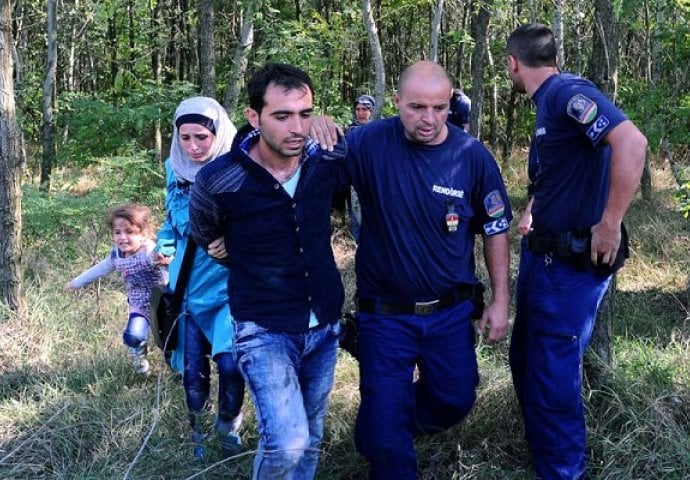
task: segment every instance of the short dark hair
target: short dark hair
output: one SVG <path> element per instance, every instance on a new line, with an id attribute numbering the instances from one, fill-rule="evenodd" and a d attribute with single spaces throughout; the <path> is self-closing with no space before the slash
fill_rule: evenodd
<path id="1" fill-rule="evenodd" d="M 556 66 L 556 60 L 557 52 L 554 34 L 550 28 L 542 24 L 536 23 L 529 23 L 521 26 L 514 30 L 510 35 L 507 42 L 507 48 L 508 54 L 515 57 L 526 66 L 532 68 L 548 66 Z"/>
<path id="2" fill-rule="evenodd" d="M 272 84 L 283 87 L 286 91 L 297 89 L 298 90 L 309 90 L 313 96 L 314 92 L 312 82 L 308 74 L 304 71 L 292 65 L 277 63 L 267 63 L 254 74 L 248 84 L 248 88 L 249 106 L 259 114 L 261 114 L 262 109 L 265 104 L 265 93 L 269 85 Z"/>

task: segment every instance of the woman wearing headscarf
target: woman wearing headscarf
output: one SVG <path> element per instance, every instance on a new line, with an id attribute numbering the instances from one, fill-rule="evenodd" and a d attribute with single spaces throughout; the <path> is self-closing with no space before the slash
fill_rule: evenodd
<path id="1" fill-rule="evenodd" d="M 232 355 L 232 327 L 228 301 L 227 284 L 229 269 L 213 260 L 204 250 L 197 248 L 190 271 L 178 333 L 178 346 L 167 360 L 172 369 L 182 372 L 196 460 L 205 456 L 203 418 L 210 410 L 210 357 L 216 362 L 218 374 L 218 406 L 214 429 L 220 440 L 224 456 L 234 455 L 241 450 L 241 439 L 238 432 L 242 419 L 241 407 L 244 395 L 244 382 Z M 183 257 L 190 240 L 189 221 L 189 194 L 197 173 L 203 167 L 230 149 L 236 130 L 222 106 L 212 98 L 198 96 L 180 102 L 174 116 L 170 158 L 165 162 L 167 186 L 166 201 L 166 220 L 158 235 L 157 248 L 161 262 L 173 257 L 170 266 L 170 289 L 174 290 L 179 275 Z M 222 248 L 222 238 L 214 242 L 217 248 Z"/>

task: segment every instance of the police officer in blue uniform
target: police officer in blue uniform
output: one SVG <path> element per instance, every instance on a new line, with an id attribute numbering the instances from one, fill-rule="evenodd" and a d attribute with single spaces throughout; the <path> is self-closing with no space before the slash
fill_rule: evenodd
<path id="1" fill-rule="evenodd" d="M 469 129 L 471 109 L 471 100 L 464 92 L 461 88 L 455 88 L 451 97 L 450 108 L 448 117 L 448 121 L 458 126 L 467 132 Z"/>
<path id="2" fill-rule="evenodd" d="M 402 72 L 395 100 L 399 116 L 372 122 L 346 135 L 348 169 L 362 206 L 362 229 L 356 257 L 358 345 L 361 401 L 356 424 L 355 440 L 357 448 L 370 462 L 369 479 L 418 480 L 414 435 L 441 431 L 460 422 L 474 405 L 479 377 L 475 352 L 475 329 L 471 321 L 478 318 L 477 330 L 488 329 L 487 340 L 500 341 L 507 333 L 509 294 L 509 253 L 507 233 L 512 215 L 501 175 L 492 155 L 477 140 L 447 121 L 452 84 L 443 67 L 431 62 L 417 62 Z M 481 233 L 493 296 L 483 315 L 479 307 L 482 290 L 475 272 L 474 244 L 476 235 Z M 415 367 L 419 368 L 419 380 L 413 383 Z M 312 136 L 319 137 L 314 120 Z"/>
<path id="3" fill-rule="evenodd" d="M 581 394 L 583 353 L 590 341 L 598 307 L 614 271 L 622 265 L 627 249 L 622 221 L 637 189 L 644 161 L 647 141 L 636 126 L 592 83 L 582 78 L 558 71 L 554 35 L 547 26 L 528 23 L 516 29 L 508 39 L 508 69 L 515 88 L 530 96 L 536 107 L 536 128 L 529 154 L 531 229 L 523 239 L 516 297 L 516 316 L 510 345 L 510 362 L 515 390 L 522 409 L 526 436 L 531 448 L 537 477 L 544 480 L 585 478 L 586 465 L 586 428 Z"/>

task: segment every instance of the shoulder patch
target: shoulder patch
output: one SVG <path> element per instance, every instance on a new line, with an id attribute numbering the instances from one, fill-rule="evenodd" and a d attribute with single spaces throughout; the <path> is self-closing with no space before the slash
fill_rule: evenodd
<path id="1" fill-rule="evenodd" d="M 494 221 L 484 224 L 483 227 L 484 231 L 487 236 L 491 236 L 496 234 L 501 233 L 507 230 L 509 226 L 508 220 L 504 217 Z"/>
<path id="2" fill-rule="evenodd" d="M 505 205 L 502 197 L 498 190 L 494 190 L 487 195 L 484 200 L 484 205 L 487 215 L 493 218 L 498 218 L 504 215 L 505 209 Z"/>
<path id="3" fill-rule="evenodd" d="M 597 119 L 595 123 L 590 126 L 586 133 L 589 138 L 593 140 L 597 140 L 600 135 L 606 128 L 610 123 L 607 117 L 602 115 Z"/>
<path id="4" fill-rule="evenodd" d="M 583 94 L 577 94 L 568 101 L 567 110 L 568 115 L 570 116 L 580 123 L 587 124 L 594 120 L 597 114 L 598 108 L 596 102 L 595 102 Z"/>

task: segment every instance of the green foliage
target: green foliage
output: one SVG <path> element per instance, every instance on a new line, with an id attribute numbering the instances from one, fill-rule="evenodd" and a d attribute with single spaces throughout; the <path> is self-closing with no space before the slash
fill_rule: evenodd
<path id="1" fill-rule="evenodd" d="M 690 219 L 690 179 L 680 186 L 678 190 L 675 195 L 676 199 L 678 202 L 678 209 L 683 215 L 686 219 Z"/>
<path id="2" fill-rule="evenodd" d="M 101 97 L 77 93 L 67 93 L 63 97 L 64 106 L 58 118 L 58 126 L 67 132 L 67 139 L 58 151 L 58 165 L 74 164 L 79 165 L 87 165 L 102 157 L 112 155 L 129 155 L 141 149 L 152 148 L 155 123 L 160 122 L 162 133 L 169 136 L 171 129 L 171 120 L 178 103 L 183 99 L 196 94 L 194 86 L 185 82 L 172 85 L 161 85 L 150 81 L 146 81 L 115 103 L 110 102 Z"/>
<path id="3" fill-rule="evenodd" d="M 662 140 L 668 141 L 671 145 L 682 146 L 687 144 L 687 133 L 690 129 L 690 93 L 680 93 L 669 102 L 668 92 L 664 86 L 654 89 L 648 89 L 645 83 L 630 80 L 621 86 L 619 92 L 622 105 L 627 114 L 646 136 L 652 151 L 656 151 Z"/>
<path id="4" fill-rule="evenodd" d="M 60 185 L 59 190 L 53 193 L 45 193 L 30 185 L 24 185 L 22 202 L 23 210 L 23 234 L 25 244 L 36 247 L 49 244 L 62 245 L 67 252 L 72 252 L 80 246 L 63 242 L 67 238 L 77 238 L 91 232 L 103 232 L 108 209 L 117 204 L 135 202 L 147 205 L 158 211 L 162 209 L 165 193 L 162 169 L 159 165 L 152 163 L 148 154 L 142 150 L 127 156 L 113 157 L 94 160 L 89 168 L 81 171 L 79 175 L 62 178 L 60 173 L 56 174 L 54 181 Z"/>

